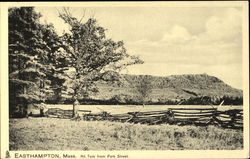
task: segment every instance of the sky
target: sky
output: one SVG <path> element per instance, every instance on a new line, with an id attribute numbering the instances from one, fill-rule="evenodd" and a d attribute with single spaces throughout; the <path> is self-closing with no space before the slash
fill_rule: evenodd
<path id="1" fill-rule="evenodd" d="M 144 64 L 131 66 L 121 72 L 123 73 L 132 74 L 145 74 L 159 76 L 177 75 L 186 74 L 201 74 L 205 73 L 217 77 L 233 87 L 243 89 L 242 58 L 242 7 L 209 6 L 197 7 L 180 6 L 172 7 L 174 6 L 134 7 L 87 7 L 79 7 L 69 8 L 74 17 L 81 18 L 85 9 L 85 15 L 84 20 L 93 17 L 97 19 L 99 25 L 107 29 L 107 36 L 116 41 L 122 40 L 129 54 L 134 55 L 138 55 L 144 62 Z M 59 35 L 70 28 L 58 17 L 58 13 L 62 8 L 51 7 L 47 8 L 37 7 L 35 9 L 42 14 L 41 22 L 52 23 Z"/>

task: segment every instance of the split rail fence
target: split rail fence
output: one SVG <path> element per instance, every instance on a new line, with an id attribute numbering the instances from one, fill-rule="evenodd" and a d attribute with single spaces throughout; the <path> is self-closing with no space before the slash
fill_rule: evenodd
<path id="1" fill-rule="evenodd" d="M 235 109 L 220 111 L 215 108 L 170 108 L 160 111 L 136 112 L 130 112 L 122 114 L 111 114 L 104 111 L 100 113 L 93 113 L 89 110 L 78 110 L 80 115 L 75 119 L 79 120 L 83 120 L 92 121 L 96 120 L 98 121 L 105 120 L 123 122 L 146 124 L 152 125 L 157 124 L 166 124 L 189 125 L 197 125 L 201 126 L 212 125 L 217 125 L 222 127 L 229 128 L 243 129 L 243 110 Z M 44 114 L 48 117 L 65 118 L 72 118 L 73 110 L 65 110 L 57 108 L 51 108 Z"/>

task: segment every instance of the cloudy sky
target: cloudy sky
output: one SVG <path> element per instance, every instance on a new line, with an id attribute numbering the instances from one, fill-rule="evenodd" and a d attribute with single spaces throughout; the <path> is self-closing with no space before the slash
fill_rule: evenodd
<path id="1" fill-rule="evenodd" d="M 146 62 L 142 65 L 138 65 L 132 66 L 123 71 L 123 73 L 136 74 L 147 74 L 159 76 L 163 76 L 181 74 L 195 74 L 206 73 L 218 77 L 228 84 L 236 88 L 242 88 L 242 7 L 236 7 L 211 6 L 203 7 L 184 7 L 178 6 L 174 7 L 166 6 L 160 6 L 158 7 L 96 7 L 70 8 L 74 16 L 81 18 L 84 8 L 86 9 L 86 18 L 91 17 L 95 17 L 100 25 L 107 29 L 107 35 L 116 41 L 123 40 L 126 48 L 130 54 L 138 55 Z M 58 17 L 58 11 L 62 8 L 49 7 L 51 8 L 41 8 L 35 8 L 43 15 L 42 22 L 53 23 L 58 33 L 61 34 L 64 30 L 68 30 L 68 26 Z"/>

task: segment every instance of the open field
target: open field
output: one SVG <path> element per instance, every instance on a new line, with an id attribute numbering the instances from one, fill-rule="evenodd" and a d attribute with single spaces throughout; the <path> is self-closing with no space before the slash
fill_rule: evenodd
<path id="1" fill-rule="evenodd" d="M 79 105 L 78 108 L 82 110 L 91 110 L 92 113 L 98 113 L 104 111 L 108 112 L 112 114 L 120 114 L 130 112 L 140 111 L 141 112 L 151 111 L 166 110 L 169 108 L 214 108 L 212 107 L 216 108 L 219 106 L 203 105 L 147 105 L 143 107 L 144 106 L 138 105 L 139 106 L 133 105 Z M 68 110 L 72 110 L 72 105 L 47 105 L 47 109 L 50 108 L 58 108 Z M 221 106 L 217 109 L 220 110 L 239 109 L 243 109 L 243 106 Z"/>
<path id="2" fill-rule="evenodd" d="M 125 123 L 102 121 L 74 121 L 67 119 L 43 118 L 26 118 L 22 119 L 10 119 L 10 150 L 179 150 L 183 149 L 188 150 L 226 150 L 243 149 L 243 132 L 239 130 L 223 129 L 215 126 L 201 127 L 189 126 L 163 125 L 150 125 L 152 126 L 145 125 Z"/>

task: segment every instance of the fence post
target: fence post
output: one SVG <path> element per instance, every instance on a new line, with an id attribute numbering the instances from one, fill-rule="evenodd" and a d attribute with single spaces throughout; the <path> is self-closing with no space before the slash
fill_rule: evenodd
<path id="1" fill-rule="evenodd" d="M 78 113 L 78 107 L 79 103 L 77 99 L 76 99 L 74 103 L 73 104 L 73 118 L 76 117 L 77 117 Z"/>
<path id="2" fill-rule="evenodd" d="M 235 120 L 237 112 L 236 111 L 232 111 L 230 115 L 231 119 L 230 126 L 233 127 L 234 127 L 235 123 L 234 125 L 235 121 Z"/>
<path id="3" fill-rule="evenodd" d="M 175 123 L 175 115 L 171 108 L 169 108 L 168 111 L 169 119 L 168 117 L 168 122 L 171 124 Z"/>

